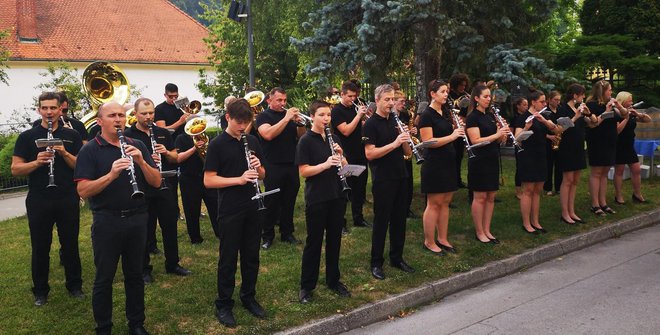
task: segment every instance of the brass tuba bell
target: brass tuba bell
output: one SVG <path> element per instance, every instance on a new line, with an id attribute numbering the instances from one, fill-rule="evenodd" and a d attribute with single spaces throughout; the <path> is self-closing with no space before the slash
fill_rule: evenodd
<path id="1" fill-rule="evenodd" d="M 122 70 L 117 66 L 107 62 L 93 62 L 86 67 L 83 74 L 83 80 L 84 88 L 93 111 L 84 115 L 81 120 L 88 131 L 95 123 L 99 107 L 104 103 L 114 101 L 122 105 L 128 101 L 130 96 L 130 85 L 126 76 Z"/>
<path id="2" fill-rule="evenodd" d="M 204 118 L 196 116 L 187 121 L 184 127 L 184 132 L 188 135 L 192 137 L 194 146 L 197 141 L 203 141 L 205 144 L 201 147 L 196 147 L 197 153 L 202 160 L 205 160 L 208 147 L 209 140 L 208 136 L 204 132 L 206 131 L 208 124 Z"/>

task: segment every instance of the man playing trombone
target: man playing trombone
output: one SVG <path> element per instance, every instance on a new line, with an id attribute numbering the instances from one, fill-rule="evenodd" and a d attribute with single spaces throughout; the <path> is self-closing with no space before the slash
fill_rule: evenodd
<path id="1" fill-rule="evenodd" d="M 44 92 L 38 98 L 38 111 L 41 117 L 40 124 L 20 134 L 16 141 L 11 166 L 12 176 L 28 176 L 28 190 L 26 205 L 32 251 L 31 261 L 34 301 L 35 306 L 45 305 L 50 288 L 48 284 L 49 266 L 49 254 L 52 241 L 53 225 L 57 225 L 58 234 L 62 252 L 61 260 L 64 266 L 67 289 L 72 297 L 83 298 L 80 260 L 78 243 L 79 229 L 79 199 L 73 180 L 73 170 L 76 163 L 76 156 L 82 145 L 81 138 L 75 130 L 62 127 L 60 123 L 61 107 L 58 94 L 54 92 Z M 60 145 L 39 148 L 35 141 L 48 138 L 61 139 Z"/>
<path id="2" fill-rule="evenodd" d="M 300 243 L 294 236 L 293 213 L 300 184 L 297 166 L 294 163 L 296 146 L 299 137 L 305 133 L 305 128 L 298 114 L 299 110 L 295 107 L 286 109 L 287 95 L 284 89 L 277 87 L 271 90 L 269 94 L 268 108 L 257 116 L 256 127 L 261 137 L 265 156 L 265 163 L 269 172 L 265 180 L 266 191 L 280 188 L 280 192 L 266 198 L 267 211 L 262 236 L 262 248 L 267 249 L 271 247 L 275 236 L 274 225 L 279 222 L 281 238 L 283 242 L 294 244 Z"/>

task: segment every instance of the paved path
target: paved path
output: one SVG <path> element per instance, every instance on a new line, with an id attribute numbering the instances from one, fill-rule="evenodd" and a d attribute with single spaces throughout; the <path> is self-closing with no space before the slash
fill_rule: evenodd
<path id="1" fill-rule="evenodd" d="M 24 194 L 19 195 L 21 196 L 9 197 L 0 200 L 0 221 L 24 215 L 26 214 L 25 201 L 26 195 Z"/>
<path id="2" fill-rule="evenodd" d="M 525 271 L 450 296 L 435 304 L 421 308 L 409 316 L 381 322 L 346 333 L 351 335 L 368 334 L 462 334 L 660 334 L 660 236 L 660 224 L 610 240 L 537 266 Z"/>

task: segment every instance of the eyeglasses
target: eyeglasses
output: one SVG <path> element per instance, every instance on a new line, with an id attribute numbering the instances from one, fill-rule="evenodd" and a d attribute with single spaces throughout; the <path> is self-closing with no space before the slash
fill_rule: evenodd
<path id="1" fill-rule="evenodd" d="M 171 99 L 175 99 L 179 97 L 179 95 L 177 94 L 172 95 L 168 94 L 166 94 L 167 97 Z"/>

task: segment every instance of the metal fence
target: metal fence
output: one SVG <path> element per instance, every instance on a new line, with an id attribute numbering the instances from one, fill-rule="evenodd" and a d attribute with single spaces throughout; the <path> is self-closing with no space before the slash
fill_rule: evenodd
<path id="1" fill-rule="evenodd" d="M 0 193 L 6 193 L 18 191 L 22 190 L 27 189 L 27 177 L 19 177 L 1 176 L 0 174 Z"/>

